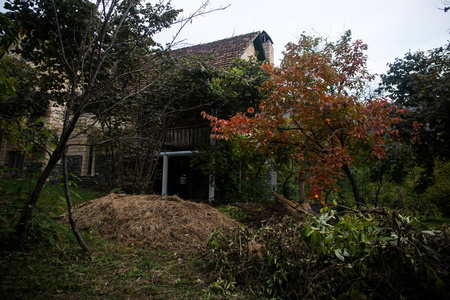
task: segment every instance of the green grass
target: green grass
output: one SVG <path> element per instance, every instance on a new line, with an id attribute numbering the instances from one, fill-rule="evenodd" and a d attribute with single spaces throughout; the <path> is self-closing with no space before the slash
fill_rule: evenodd
<path id="1" fill-rule="evenodd" d="M 76 245 L 60 250 L 41 247 L 25 252 L 9 252 L 2 255 L 0 262 L 0 294 L 3 299 L 113 299 L 211 299 L 218 298 L 208 291 L 209 287 L 205 280 L 205 273 L 197 257 L 181 255 L 175 253 L 141 248 L 130 248 L 117 243 L 111 243 L 95 238 L 87 241 L 96 252 L 90 257 L 80 252 Z"/>
<path id="2" fill-rule="evenodd" d="M 435 227 L 440 226 L 445 224 L 449 224 L 450 226 L 450 218 L 448 217 L 443 217 L 439 218 L 430 218 L 422 221 L 420 222 L 430 227 Z"/>
<path id="3" fill-rule="evenodd" d="M 0 179 L 0 204 L 8 204 L 12 203 L 18 199 L 26 199 L 28 194 L 32 191 L 33 184 L 32 180 L 28 178 L 22 179 Z M 37 203 L 37 207 L 46 208 L 50 208 L 57 214 L 63 214 L 68 210 L 64 196 L 64 187 L 60 184 L 56 184 L 46 183 Z M 74 207 L 79 204 L 102 196 L 102 193 L 88 189 L 73 186 L 71 189 L 71 194 Z"/>
<path id="4" fill-rule="evenodd" d="M 67 210 L 62 186 L 47 184 L 39 200 L 34 213 L 30 236 L 26 241 L 25 247 L 19 251 L 0 248 L 0 299 L 178 299 L 224 299 L 217 290 L 211 289 L 207 282 L 208 274 L 199 255 L 185 255 L 152 249 L 126 246 L 120 243 L 101 239 L 94 230 L 80 232 L 93 253 L 90 257 L 81 251 L 68 225 L 59 220 L 58 215 L 65 214 Z M 14 225 L 12 220 L 8 225 L 4 221 L 17 215 L 18 210 L 17 199 L 26 199 L 29 183 L 25 180 L 2 180 L 0 182 L 0 213 L 4 218 L 0 224 L 0 229 Z M 100 193 L 81 188 L 72 188 L 74 205 L 102 196 Z M 244 299 L 239 295 L 232 295 L 237 299 Z"/>
<path id="5" fill-rule="evenodd" d="M 67 213 L 67 206 L 64 194 L 64 189 L 62 185 L 46 183 L 37 202 L 33 213 L 32 226 L 34 232 L 38 239 L 52 240 L 54 247 L 61 231 L 56 225 L 57 219 L 62 215 Z M 17 222 L 23 207 L 26 203 L 28 196 L 31 192 L 34 184 L 33 179 L 27 178 L 21 179 L 0 179 L 0 243 L 6 243 L 8 239 L 5 235 L 11 233 Z M 101 193 L 87 189 L 80 188 L 73 186 L 71 191 L 73 206 L 102 196 Z"/>

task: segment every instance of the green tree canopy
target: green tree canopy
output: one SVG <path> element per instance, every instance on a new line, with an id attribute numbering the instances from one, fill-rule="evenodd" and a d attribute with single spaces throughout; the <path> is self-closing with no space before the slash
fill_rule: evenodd
<path id="1" fill-rule="evenodd" d="M 409 109 L 410 113 L 405 116 L 405 120 L 400 127 L 403 138 L 406 143 L 411 145 L 418 164 L 426 168 L 422 182 L 422 188 L 430 182 L 430 177 L 433 172 L 433 165 L 436 158 L 448 159 L 450 154 L 450 48 L 447 44 L 446 46 L 434 49 L 427 52 L 421 51 L 413 53 L 408 52 L 403 59 L 398 58 L 389 67 L 387 74 L 381 76 L 382 80 L 381 86 L 398 106 Z"/>

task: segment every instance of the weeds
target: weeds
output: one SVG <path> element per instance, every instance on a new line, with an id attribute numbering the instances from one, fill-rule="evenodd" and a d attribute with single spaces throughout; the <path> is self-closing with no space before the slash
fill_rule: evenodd
<path id="1" fill-rule="evenodd" d="M 305 299 L 410 299 L 417 297 L 424 299 L 447 299 L 450 295 L 450 286 L 443 284 L 450 281 L 449 273 L 450 257 L 450 236 L 442 231 L 417 231 L 414 219 L 404 217 L 394 212 L 380 211 L 365 214 L 337 216 L 332 213 L 324 214 L 318 217 L 313 217 L 302 223 L 286 218 L 279 224 L 255 230 L 240 227 L 231 238 L 218 233 L 213 234 L 208 242 L 209 252 L 205 258 L 211 269 L 211 282 L 225 290 L 240 291 L 251 294 L 258 298 Z"/>
<path id="2" fill-rule="evenodd" d="M 61 250 L 41 246 L 26 252 L 11 252 L 2 254 L 0 262 L 0 276 L 2 283 L 0 287 L 0 293 L 4 299 L 46 299 L 50 298 L 91 299 L 101 298 L 118 299 L 199 299 L 208 291 L 208 287 L 203 278 L 202 267 L 194 257 L 177 255 L 176 253 L 163 251 L 130 247 L 126 247 L 118 243 L 111 243 L 94 237 L 89 242 L 96 251 L 92 256 L 87 256 L 75 247 L 74 243 L 64 244 Z"/>

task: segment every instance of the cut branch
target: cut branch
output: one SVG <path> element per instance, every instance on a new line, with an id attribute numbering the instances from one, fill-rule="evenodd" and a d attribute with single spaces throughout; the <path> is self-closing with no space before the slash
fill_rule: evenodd
<path id="1" fill-rule="evenodd" d="M 303 220 L 303 216 L 302 214 L 315 216 L 316 214 L 311 208 L 309 204 L 307 203 L 299 204 L 294 202 L 287 199 L 275 192 L 269 190 L 268 192 L 274 196 L 277 200 L 281 204 L 291 213 L 292 217 L 293 217 L 298 220 Z"/>

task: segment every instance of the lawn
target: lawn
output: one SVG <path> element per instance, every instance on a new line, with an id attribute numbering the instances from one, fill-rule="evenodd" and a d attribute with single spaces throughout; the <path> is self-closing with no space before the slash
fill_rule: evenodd
<path id="1" fill-rule="evenodd" d="M 0 262 L 0 276 L 2 283 L 0 289 L 1 299 L 98 299 L 102 298 L 113 299 L 214 299 L 205 280 L 206 273 L 200 260 L 195 256 L 185 256 L 170 252 L 122 246 L 118 243 L 112 243 L 93 237 L 87 242 L 94 251 L 92 257 L 80 252 L 74 242 L 60 250 L 53 248 L 40 247 L 24 252 L 12 252 L 2 255 Z"/>
<path id="2" fill-rule="evenodd" d="M 93 252 L 92 256 L 85 254 L 79 248 L 68 224 L 61 222 L 59 216 L 67 212 L 62 185 L 46 185 L 37 205 L 34 217 L 32 238 L 28 239 L 26 249 L 19 251 L 10 251 L 6 249 L 0 249 L 0 299 L 151 299 L 209 299 L 222 298 L 206 283 L 207 273 L 200 255 L 186 255 L 160 250 L 138 247 L 102 239 L 95 230 L 82 231 L 83 237 Z M 24 199 L 29 187 L 29 180 L 0 180 L 0 203 L 3 217 L 1 225 L 3 229 L 11 225 L 7 222 L 17 213 L 17 208 Z M 72 192 L 74 206 L 99 197 L 105 194 L 85 189 L 73 187 Z"/>

